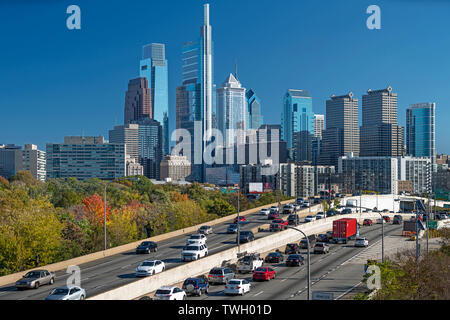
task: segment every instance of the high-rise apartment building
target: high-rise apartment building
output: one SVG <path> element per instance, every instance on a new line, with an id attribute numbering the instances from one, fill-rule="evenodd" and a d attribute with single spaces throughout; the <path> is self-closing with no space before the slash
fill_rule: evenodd
<path id="1" fill-rule="evenodd" d="M 46 154 L 44 151 L 38 150 L 37 146 L 32 144 L 25 144 L 24 149 L 20 146 L 17 146 L 13 144 L 9 144 L 0 146 L 0 175 L 8 179 L 19 171 L 29 171 L 35 179 L 45 181 L 46 177 Z"/>
<path id="2" fill-rule="evenodd" d="M 42 181 L 46 181 L 46 152 L 39 150 L 36 145 L 32 144 L 25 144 L 24 149 L 22 152 L 22 163 L 21 170 L 28 171 L 32 174 L 35 179 Z"/>
<path id="3" fill-rule="evenodd" d="M 115 126 L 113 130 L 109 130 L 109 142 L 112 143 L 122 144 L 126 144 L 126 153 L 132 158 L 139 160 L 138 132 L 139 126 L 136 124 L 131 123 L 126 125 Z"/>
<path id="4" fill-rule="evenodd" d="M 87 180 L 92 178 L 96 178 L 104 180 L 111 180 L 122 177 L 126 175 L 126 150 L 124 144 L 105 143 L 103 136 L 93 137 L 76 137 L 64 137 L 64 143 L 47 143 L 46 147 L 47 159 L 47 178 L 67 178 L 74 177 L 80 180 Z"/>
<path id="5" fill-rule="evenodd" d="M 261 102 L 259 98 L 252 89 L 251 89 L 246 92 L 247 112 L 247 129 L 259 129 L 259 128 L 263 123 L 263 118 L 261 110 Z"/>
<path id="6" fill-rule="evenodd" d="M 404 127 L 397 125 L 397 94 L 392 92 L 392 87 L 388 86 L 388 88 L 379 90 L 368 90 L 367 94 L 362 96 L 362 122 L 360 138 L 360 156 L 389 156 L 396 157 L 404 155 Z"/>
<path id="7" fill-rule="evenodd" d="M 168 121 L 169 115 L 168 88 L 168 62 L 165 56 L 165 45 L 158 43 L 152 43 L 144 46 L 143 51 L 142 58 L 140 62 L 140 77 L 145 77 L 148 81 L 148 85 L 149 85 L 153 119 L 154 119 L 161 123 L 162 127 L 163 153 L 168 155 L 169 151 L 169 125 Z"/>
<path id="8" fill-rule="evenodd" d="M 406 111 L 406 154 L 416 157 L 429 157 L 434 164 L 436 161 L 435 130 L 435 103 L 422 103 L 418 104 L 412 104 Z"/>
<path id="9" fill-rule="evenodd" d="M 284 97 L 281 125 L 281 136 L 284 141 L 286 141 L 288 149 L 294 148 L 293 141 L 293 136 L 295 132 L 308 131 L 312 134 L 314 134 L 314 114 L 312 111 L 312 98 L 307 90 L 301 90 L 289 89 Z"/>
<path id="10" fill-rule="evenodd" d="M 124 125 L 131 123 L 133 121 L 137 121 L 141 119 L 153 117 L 152 109 L 151 96 L 151 91 L 149 88 L 149 83 L 146 77 L 140 77 L 129 81 L 128 88 L 125 98 L 124 119 Z"/>
<path id="11" fill-rule="evenodd" d="M 247 122 L 246 98 L 245 93 L 246 89 L 242 87 L 240 82 L 231 74 L 229 75 L 223 83 L 221 88 L 217 88 L 217 123 L 219 131 L 221 132 L 224 140 L 224 146 L 227 147 L 237 144 L 245 144 L 245 134 Z"/>
<path id="12" fill-rule="evenodd" d="M 423 194 L 428 192 L 428 190 L 431 190 L 432 176 L 432 172 L 431 159 L 427 157 L 413 157 L 408 156 L 404 157 L 397 157 L 398 165 L 398 180 L 403 181 L 411 181 L 412 185 L 412 192 L 416 194 Z"/>
<path id="13" fill-rule="evenodd" d="M 321 140 L 322 136 L 322 132 L 324 129 L 324 124 L 325 120 L 324 119 L 324 115 L 320 114 L 314 114 L 314 137 L 319 137 Z"/>
<path id="14" fill-rule="evenodd" d="M 153 119 L 148 118 L 146 119 L 142 119 L 136 122 L 138 125 L 138 144 L 139 162 L 144 168 L 144 175 L 150 179 L 160 179 L 160 164 L 163 156 L 162 145 L 162 127 L 160 123 Z"/>
<path id="15" fill-rule="evenodd" d="M 358 99 L 354 98 L 353 92 L 339 96 L 332 95 L 330 99 L 326 101 L 326 130 L 322 130 L 322 146 L 319 159 L 319 163 L 323 165 L 332 165 L 337 166 L 338 158 L 350 152 L 355 155 L 359 155 L 359 138 L 358 115 Z"/>

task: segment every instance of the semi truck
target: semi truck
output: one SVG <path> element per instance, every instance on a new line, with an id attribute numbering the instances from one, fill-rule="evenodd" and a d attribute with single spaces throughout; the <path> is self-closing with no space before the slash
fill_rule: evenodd
<path id="1" fill-rule="evenodd" d="M 353 218 L 344 218 L 337 220 L 333 221 L 333 242 L 338 243 L 342 241 L 343 243 L 347 243 L 348 240 L 353 239 L 359 235 L 359 230 L 358 226 L 357 219 Z"/>

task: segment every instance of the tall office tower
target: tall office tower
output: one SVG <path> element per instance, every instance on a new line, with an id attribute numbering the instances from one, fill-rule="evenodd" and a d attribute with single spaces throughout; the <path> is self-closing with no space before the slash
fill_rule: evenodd
<path id="1" fill-rule="evenodd" d="M 151 179 L 160 179 L 160 164 L 163 158 L 162 143 L 162 127 L 160 123 L 153 119 L 147 118 L 139 120 L 133 123 L 138 125 L 138 144 L 139 162 L 144 168 L 144 175 Z"/>
<path id="2" fill-rule="evenodd" d="M 294 132 L 307 131 L 314 135 L 314 115 L 312 111 L 312 98 L 307 90 L 301 90 L 289 89 L 284 97 L 281 127 L 281 138 L 286 141 L 288 149 L 294 148 L 293 141 L 293 136 Z"/>
<path id="3" fill-rule="evenodd" d="M 147 78 L 143 77 L 129 80 L 128 88 L 125 99 L 124 120 L 125 125 L 138 120 L 146 118 L 152 118 L 153 115 L 152 111 L 151 94 L 151 90 L 149 89 L 148 82 Z"/>
<path id="4" fill-rule="evenodd" d="M 138 141 L 139 143 L 138 135 L 138 131 L 139 125 L 130 123 L 126 125 L 115 126 L 113 130 L 109 130 L 109 142 L 111 143 L 126 144 L 126 151 L 129 156 L 137 161 L 139 160 L 139 156 Z"/>
<path id="5" fill-rule="evenodd" d="M 307 131 L 302 131 L 298 132 L 294 132 L 293 136 L 294 158 L 295 162 L 307 161 L 312 162 L 313 158 L 312 159 L 313 154 L 312 153 L 313 141 L 314 135 Z"/>
<path id="6" fill-rule="evenodd" d="M 353 93 L 351 92 L 346 95 L 338 96 L 332 95 L 330 99 L 326 101 L 326 130 L 322 130 L 322 149 L 319 159 L 319 163 L 323 165 L 332 165 L 337 166 L 338 158 L 345 155 L 349 152 L 353 152 L 354 156 L 359 154 L 359 139 L 358 116 L 358 99 L 353 98 Z"/>
<path id="7" fill-rule="evenodd" d="M 314 137 L 319 137 L 321 140 L 322 136 L 322 132 L 324 129 L 324 115 L 320 114 L 314 114 Z"/>
<path id="8" fill-rule="evenodd" d="M 416 157 L 429 157 L 432 163 L 436 162 L 435 131 L 435 103 L 421 103 L 419 104 L 412 104 L 406 111 L 406 140 L 407 154 Z"/>
<path id="9" fill-rule="evenodd" d="M 397 125 L 397 94 L 392 92 L 392 87 L 388 86 L 388 88 L 374 91 L 370 89 L 366 92 L 368 93 L 362 97 L 362 122 L 360 138 L 360 156 L 391 156 L 395 157 L 404 155 L 404 127 Z"/>
<path id="10" fill-rule="evenodd" d="M 261 111 L 261 103 L 259 98 L 252 89 L 251 89 L 246 92 L 247 114 L 247 129 L 259 129 L 263 122 L 263 117 Z"/>
<path id="11" fill-rule="evenodd" d="M 246 116 L 247 116 L 246 107 L 246 97 L 245 93 L 246 89 L 242 87 L 240 82 L 231 74 L 229 75 L 223 83 L 221 88 L 217 88 L 217 116 L 218 128 L 223 136 L 225 148 L 236 144 L 245 144 L 245 135 L 242 134 L 238 136 L 236 130 L 240 129 L 245 133 L 247 121 Z"/>
<path id="12" fill-rule="evenodd" d="M 46 147 L 47 157 L 47 178 L 65 178 L 74 177 L 80 180 L 87 180 L 93 178 L 108 180 L 112 180 L 126 175 L 126 153 L 124 144 L 105 143 L 103 136 L 95 137 L 78 137 L 64 137 L 64 143 L 47 143 Z"/>
<path id="13" fill-rule="evenodd" d="M 143 47 L 142 59 L 140 62 L 140 77 L 145 77 L 148 81 L 150 92 L 150 96 L 152 108 L 152 114 L 154 119 L 161 123 L 162 127 L 163 151 L 164 155 L 169 153 L 169 130 L 168 117 L 169 113 L 168 90 L 168 62 L 165 57 L 165 44 L 151 43 Z"/>
<path id="14" fill-rule="evenodd" d="M 195 42 L 188 42 L 184 44 L 182 55 L 182 77 L 183 81 L 182 86 L 177 87 L 176 94 L 176 109 L 177 129 L 187 129 L 191 134 L 191 154 L 184 154 L 192 164 L 192 171 L 189 180 L 197 181 L 201 182 L 205 180 L 205 165 L 202 159 L 201 163 L 194 163 L 194 140 L 201 141 L 201 150 L 195 150 L 198 153 L 203 156 L 203 151 L 210 139 L 210 129 L 215 128 L 216 119 L 215 110 L 215 86 L 213 83 L 213 55 L 212 28 L 210 24 L 209 13 L 209 4 L 204 4 L 204 23 L 201 29 L 200 39 Z M 194 121 L 201 121 L 201 137 L 194 136 Z"/>

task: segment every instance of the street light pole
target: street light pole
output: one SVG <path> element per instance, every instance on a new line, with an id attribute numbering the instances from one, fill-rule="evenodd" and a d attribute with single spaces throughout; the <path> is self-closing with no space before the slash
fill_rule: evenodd
<path id="1" fill-rule="evenodd" d="M 240 219 L 240 187 L 239 187 L 238 191 L 238 195 L 237 212 L 237 240 L 238 252 L 240 252 Z"/>
<path id="2" fill-rule="evenodd" d="M 107 248 L 106 237 L 106 189 L 107 185 L 105 183 L 104 192 L 104 248 L 105 252 Z"/>

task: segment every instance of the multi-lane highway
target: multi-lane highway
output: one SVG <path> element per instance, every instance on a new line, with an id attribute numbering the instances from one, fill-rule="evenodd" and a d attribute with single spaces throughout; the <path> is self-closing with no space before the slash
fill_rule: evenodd
<path id="1" fill-rule="evenodd" d="M 81 273 L 81 287 L 85 289 L 88 297 L 110 290 L 134 281 L 139 280 L 134 276 L 135 268 L 143 261 L 149 259 L 156 259 L 164 261 L 167 269 L 178 266 L 183 263 L 180 258 L 181 251 L 186 242 L 188 235 L 172 238 L 158 243 L 158 251 L 147 255 L 136 255 L 134 251 L 126 252 L 80 265 Z M 44 299 L 54 288 L 65 285 L 70 275 L 64 270 L 56 272 L 56 283 L 50 286 L 45 285 L 37 289 L 31 289 L 19 291 L 15 288 L 13 283 L 0 287 L 0 299 L 17 300 L 31 299 L 38 300 Z M 225 234 L 229 223 L 223 223 L 213 227 L 214 233 L 207 236 L 208 238 L 207 243 L 209 251 L 209 255 L 228 249 L 236 245 L 235 240 L 237 235 L 233 234 Z M 267 217 L 256 214 L 247 215 L 248 224 L 242 224 L 242 230 L 249 230 L 263 224 L 268 223 Z M 255 233 L 256 240 L 271 233 Z M 309 213 L 309 209 L 305 209 L 299 214 L 302 218 Z"/>
<path id="2" fill-rule="evenodd" d="M 211 285 L 208 294 L 197 297 L 189 297 L 188 300 L 201 300 L 208 299 L 233 300 L 237 299 L 260 300 L 305 300 L 307 297 L 307 265 L 306 267 L 307 253 L 304 249 L 302 254 L 305 258 L 305 265 L 298 267 L 286 267 L 284 262 L 271 264 L 265 262 L 265 266 L 270 266 L 274 268 L 276 272 L 276 278 L 272 280 L 263 282 L 253 282 L 251 274 L 237 274 L 235 278 L 246 279 L 251 282 L 251 291 L 243 296 L 226 296 L 223 291 L 225 285 Z M 351 264 L 347 262 L 363 252 L 366 248 L 357 248 L 353 247 L 354 241 L 351 241 L 346 244 L 330 244 L 330 252 L 327 254 L 311 254 L 311 271 L 312 291 L 319 291 L 332 292 L 335 298 L 339 298 L 354 286 L 358 284 L 364 273 L 362 264 Z M 369 241 L 369 246 L 374 244 L 381 239 L 381 225 L 375 225 L 368 227 L 361 227 L 360 231 L 360 235 L 366 237 Z M 401 225 L 385 224 L 385 235 L 401 234 Z"/>

